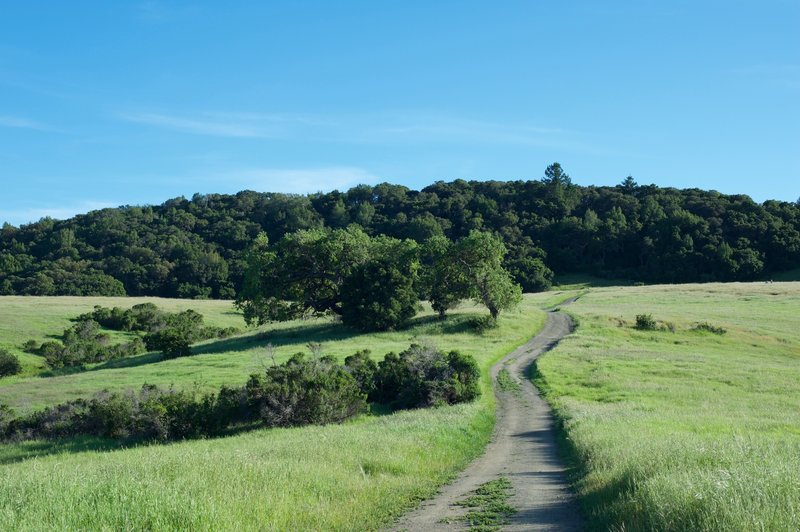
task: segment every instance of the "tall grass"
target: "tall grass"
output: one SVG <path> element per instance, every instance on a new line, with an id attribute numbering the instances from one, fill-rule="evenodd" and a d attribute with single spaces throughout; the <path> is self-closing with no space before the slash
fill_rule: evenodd
<path id="1" fill-rule="evenodd" d="M 581 322 L 577 331 L 539 361 L 537 379 L 563 423 L 566 449 L 577 468 L 576 487 L 592 527 L 599 530 L 791 530 L 800 529 L 800 332 L 797 317 L 800 313 L 800 283 L 750 283 L 593 289 L 567 309 Z M 634 331 L 635 315 L 644 313 L 663 323 L 670 323 L 676 331 Z M 726 328 L 725 336 L 691 329 L 700 321 Z"/>

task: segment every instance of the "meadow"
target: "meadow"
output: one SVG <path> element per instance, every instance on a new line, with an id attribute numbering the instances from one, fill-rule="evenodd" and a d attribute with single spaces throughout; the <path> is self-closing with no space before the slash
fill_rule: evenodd
<path id="1" fill-rule="evenodd" d="M 252 330 L 238 337 L 208 342 L 196 347 L 194 356 L 165 361 L 152 354 L 98 366 L 82 373 L 54 377 L 28 376 L 0 380 L 0 400 L 23 412 L 106 389 L 136 388 L 145 383 L 212 389 L 224 383 L 241 385 L 252 372 L 272 362 L 266 347 L 271 344 L 277 363 L 306 348 L 309 342 L 319 343 L 321 352 L 342 359 L 360 349 L 371 349 L 375 358 L 407 348 L 411 342 L 428 342 L 446 350 L 457 349 L 475 356 L 484 372 L 482 398 L 475 403 L 382 415 L 364 416 L 346 424 L 285 429 L 259 430 L 216 439 L 122 448 L 112 442 L 90 439 L 0 445 L 0 529 L 199 529 L 359 530 L 379 528 L 420 499 L 428 496 L 481 452 L 489 438 L 494 422 L 494 405 L 486 370 L 492 363 L 535 334 L 545 319 L 539 305 L 554 295 L 527 296 L 518 308 L 501 316 L 498 328 L 479 332 L 471 323 L 487 311 L 466 304 L 441 323 L 427 307 L 407 328 L 394 332 L 357 334 L 327 319 L 285 323 Z M 140 299 L 76 298 L 61 304 L 62 298 L 0 298 L 0 322 L 13 313 L 20 324 L 4 329 L 0 341 L 12 348 L 26 339 L 61 333 L 71 318 L 96 304 L 130 306 Z M 205 315 L 207 324 L 243 326 L 230 302 L 158 300 L 147 298 L 168 311 L 191 307 Z M 24 312 L 41 320 L 27 325 Z"/>
<path id="2" fill-rule="evenodd" d="M 591 528 L 603 530 L 798 530 L 800 523 L 800 283 L 774 283 L 682 285 L 591 289 L 566 309 L 579 323 L 577 330 L 538 362 L 534 378 L 554 407 L 562 427 L 564 456 L 574 465 L 574 484 Z M 633 328 L 637 314 L 651 314 L 662 330 L 644 331 Z M 702 322 L 727 330 L 723 335 L 694 328 Z"/>

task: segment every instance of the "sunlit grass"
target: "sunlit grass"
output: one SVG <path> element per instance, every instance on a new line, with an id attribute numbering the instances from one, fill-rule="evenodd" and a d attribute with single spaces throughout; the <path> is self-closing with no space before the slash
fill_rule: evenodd
<path id="1" fill-rule="evenodd" d="M 539 361 L 537 381 L 565 424 L 566 446 L 578 466 L 577 489 L 592 526 L 597 529 L 640 530 L 798 530 L 800 524 L 800 283 L 755 283 L 661 286 L 592 289 L 568 309 L 581 323 L 577 331 Z M 636 315 L 645 313 L 674 326 L 676 332 L 633 330 Z M 725 335 L 690 330 L 700 321 L 728 329 Z"/>

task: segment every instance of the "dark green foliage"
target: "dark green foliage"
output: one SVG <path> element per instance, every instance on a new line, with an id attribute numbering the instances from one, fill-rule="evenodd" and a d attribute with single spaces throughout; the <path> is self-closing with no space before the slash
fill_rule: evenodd
<path id="1" fill-rule="evenodd" d="M 145 335 L 144 342 L 148 350 L 163 352 L 164 358 L 168 359 L 191 355 L 190 342 L 190 335 L 189 331 L 175 328 L 167 328 Z"/>
<path id="2" fill-rule="evenodd" d="M 22 367 L 17 357 L 6 350 L 0 348 L 0 377 L 15 375 L 22 371 Z"/>
<path id="3" fill-rule="evenodd" d="M 366 410 L 365 396 L 361 391 L 355 378 L 332 358 L 326 357 L 308 359 L 300 352 L 284 364 L 268 368 L 264 373 L 251 376 L 246 386 L 248 404 L 252 410 L 258 412 L 265 425 L 275 427 L 338 423 Z"/>
<path id="4" fill-rule="evenodd" d="M 221 435 L 229 426 L 246 420 L 243 389 L 222 388 L 219 393 L 200 396 L 191 392 L 161 389 L 151 385 L 144 385 L 139 392 L 98 392 L 90 400 L 80 399 L 65 403 L 19 418 L 8 420 L 0 434 L 4 439 L 18 439 L 61 438 L 79 435 L 89 435 L 124 440 L 151 440 L 162 441 Z"/>
<path id="5" fill-rule="evenodd" d="M 700 322 L 692 329 L 698 331 L 703 331 L 708 332 L 719 335 L 723 335 L 726 334 L 727 330 L 720 326 L 716 326 L 711 324 L 707 322 Z"/>
<path id="6" fill-rule="evenodd" d="M 399 356 L 391 353 L 378 366 L 370 359 L 368 351 L 361 351 L 347 358 L 344 367 L 331 357 L 306 357 L 300 352 L 285 363 L 266 368 L 263 373 L 253 374 L 243 388 L 222 387 L 217 394 L 200 395 L 191 391 L 166 390 L 147 384 L 138 391 L 113 392 L 103 391 L 88 399 L 77 399 L 18 418 L 6 407 L 0 404 L 0 440 L 50 439 L 86 435 L 130 441 L 164 441 L 222 435 L 235 426 L 258 421 L 269 427 L 281 427 L 339 423 L 366 411 L 366 399 L 385 402 L 396 408 L 419 407 L 473 400 L 479 395 L 479 370 L 473 358 L 453 351 L 446 355 L 433 349 L 413 345 Z"/>
<path id="7" fill-rule="evenodd" d="M 410 240 L 401 241 L 383 237 L 373 243 L 372 259 L 359 266 L 346 278 L 341 291 L 342 320 L 345 324 L 364 331 L 393 329 L 403 324 L 416 314 L 419 305 L 416 284 L 419 264 L 417 244 Z"/>
<path id="8" fill-rule="evenodd" d="M 635 328 L 641 330 L 655 330 L 658 328 L 655 320 L 651 314 L 640 314 L 636 316 L 636 321 Z"/>
<path id="9" fill-rule="evenodd" d="M 266 235 L 260 234 L 246 256 L 246 266 L 244 283 L 237 300 L 237 306 L 242 309 L 247 323 L 264 323 L 298 318 L 309 314 L 342 313 L 342 286 L 354 271 L 369 260 L 372 242 L 367 234 L 355 226 L 346 229 L 324 230 L 320 229 L 301 231 L 284 236 L 275 246 L 269 246 Z"/>
<path id="10" fill-rule="evenodd" d="M 421 250 L 422 269 L 421 276 L 421 290 L 441 319 L 445 317 L 447 311 L 457 306 L 460 301 L 469 297 L 469 284 L 464 270 L 455 261 L 455 244 L 444 236 L 435 236 L 426 241 Z"/>
<path id="11" fill-rule="evenodd" d="M 31 339 L 23 343 L 22 350 L 27 353 L 34 354 L 38 352 L 39 348 L 39 344 L 35 340 Z"/>
<path id="12" fill-rule="evenodd" d="M 8 427 L 11 422 L 15 419 L 15 415 L 13 410 L 4 403 L 0 403 L 0 438 L 4 437 L 8 432 Z"/>
<path id="13" fill-rule="evenodd" d="M 376 385 L 375 380 L 378 367 L 376 362 L 370 358 L 370 350 L 361 350 L 354 354 L 345 358 L 345 370 L 349 372 L 355 380 L 362 394 L 374 400 Z"/>
<path id="14" fill-rule="evenodd" d="M 502 261 L 506 253 L 506 248 L 499 237 L 490 233 L 472 230 L 468 236 L 458 241 L 454 247 L 454 254 L 451 260 L 454 265 L 462 271 L 467 283 L 469 297 L 488 308 L 493 319 L 497 319 L 501 310 L 506 310 L 518 304 L 522 297 L 521 287 L 513 281 L 510 275 L 502 266 Z"/>
<path id="15" fill-rule="evenodd" d="M 394 408 L 415 408 L 471 401 L 480 396 L 479 381 L 480 373 L 474 358 L 455 351 L 445 354 L 431 347 L 414 344 L 409 349 L 399 354 L 390 353 L 379 363 L 375 378 L 375 392 L 369 399 L 382 403 L 388 404 Z"/>
<path id="16" fill-rule="evenodd" d="M 576 186 L 559 165 L 552 164 L 540 181 L 469 181 L 437 182 L 419 191 L 385 183 L 374 186 L 361 185 L 348 191 L 302 196 L 247 191 L 232 195 L 214 194 L 172 199 L 158 206 L 131 206 L 96 211 L 59 222 L 48 218 L 18 227 L 7 225 L 0 232 L 0 294 L 71 295 L 138 295 L 231 298 L 242 288 L 247 267 L 246 250 L 261 231 L 273 243 L 296 231 L 346 227 L 357 222 L 366 234 L 415 239 L 419 242 L 441 234 L 455 241 L 478 229 L 499 234 L 508 250 L 504 265 L 526 291 L 545 286 L 549 274 L 536 260 L 560 274 L 574 272 L 651 282 L 682 282 L 750 280 L 769 273 L 793 269 L 800 265 L 800 206 L 793 202 L 767 201 L 760 205 L 746 196 L 691 189 L 682 190 L 637 184 L 632 178 L 615 187 Z"/>
<path id="17" fill-rule="evenodd" d="M 35 353 L 43 357 L 51 368 L 71 367 L 129 356 L 133 356 L 145 352 L 144 342 L 137 338 L 125 344 L 109 345 L 109 334 L 101 332 L 99 324 L 91 319 L 82 319 L 72 327 L 64 331 L 61 342 L 53 341 L 44 342 L 36 349 Z M 35 347 L 35 341 L 26 341 L 26 346 L 31 348 Z"/>
<path id="18" fill-rule="evenodd" d="M 355 226 L 344 229 L 303 231 L 286 236 L 274 246 L 269 246 L 266 235 L 260 235 L 248 253 L 244 285 L 237 299 L 237 305 L 243 312 L 247 323 L 261 323 L 329 313 L 340 315 L 345 323 L 362 330 L 382 330 L 397 327 L 416 313 L 418 302 L 416 282 L 419 263 L 416 243 L 410 240 L 403 241 L 386 237 L 371 238 Z"/>

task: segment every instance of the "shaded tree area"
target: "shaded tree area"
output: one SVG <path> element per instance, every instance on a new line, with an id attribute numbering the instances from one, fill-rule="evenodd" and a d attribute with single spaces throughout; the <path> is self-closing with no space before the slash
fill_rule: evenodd
<path id="1" fill-rule="evenodd" d="M 242 310 L 246 322 L 260 324 L 326 314 L 338 315 L 345 324 L 361 330 L 388 330 L 401 326 L 418 313 L 420 297 L 429 299 L 442 318 L 447 310 L 468 297 L 487 307 L 494 321 L 501 310 L 510 309 L 521 300 L 521 288 L 501 265 L 507 251 L 500 237 L 487 232 L 472 230 L 468 236 L 454 242 L 441 235 L 428 238 L 422 248 L 412 239 L 399 239 L 381 235 L 370 237 L 356 224 L 343 229 L 324 229 L 302 230 L 285 236 L 272 246 L 265 233 L 260 234 L 246 255 L 247 266 L 242 289 L 237 296 L 236 305 Z"/>
<path id="2" fill-rule="evenodd" d="M 551 270 L 557 273 L 578 272 L 652 282 L 690 282 L 746 280 L 800 266 L 800 206 L 794 202 L 766 201 L 762 205 L 743 195 L 724 195 L 714 191 L 639 186 L 631 176 L 615 187 L 576 186 L 560 165 L 551 165 L 537 181 L 467 181 L 437 182 L 419 191 L 385 183 L 374 186 L 361 185 L 344 192 L 293 195 L 244 191 L 234 195 L 213 194 L 173 199 L 158 206 L 129 206 L 99 210 L 62 221 L 47 218 L 17 228 L 6 223 L 0 230 L 0 293 L 46 295 L 144 295 L 198 298 L 233 298 L 242 287 L 247 249 L 261 231 L 274 243 L 299 230 L 346 227 L 357 223 L 366 234 L 413 240 L 421 244 L 434 235 L 457 240 L 478 229 L 499 234 L 508 251 L 503 264 L 526 291 L 546 289 Z"/>

